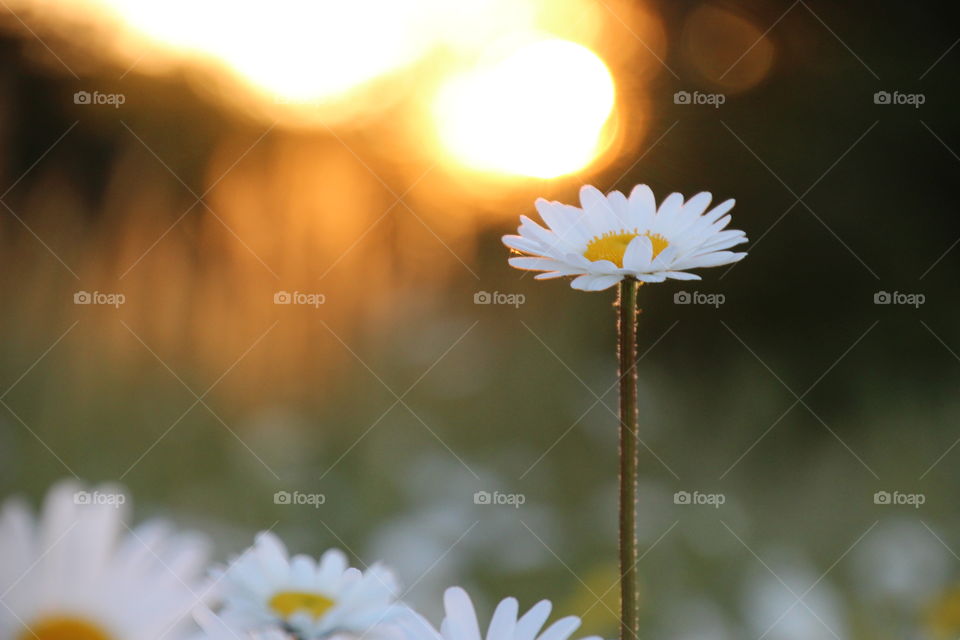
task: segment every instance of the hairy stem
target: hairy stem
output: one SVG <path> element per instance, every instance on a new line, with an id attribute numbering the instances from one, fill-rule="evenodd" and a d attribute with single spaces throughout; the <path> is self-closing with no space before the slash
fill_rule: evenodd
<path id="1" fill-rule="evenodd" d="M 637 544 L 638 437 L 637 378 L 636 362 L 637 354 L 637 303 L 638 281 L 627 277 L 619 285 L 618 325 L 620 417 L 619 434 L 619 547 L 621 583 L 621 640 L 634 640 L 638 637 L 639 625 L 639 603 L 636 568 L 638 555 Z"/>

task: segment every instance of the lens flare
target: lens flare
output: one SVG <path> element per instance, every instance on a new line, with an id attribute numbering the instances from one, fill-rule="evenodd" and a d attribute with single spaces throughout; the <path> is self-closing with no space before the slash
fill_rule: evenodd
<path id="1" fill-rule="evenodd" d="M 687 59 L 705 80 L 729 92 L 740 92 L 754 87 L 767 77 L 773 64 L 776 52 L 773 42 L 761 28 L 739 13 L 725 6 L 705 3 L 689 14 L 684 26 L 680 47 Z"/>
<path id="2" fill-rule="evenodd" d="M 449 81 L 438 92 L 434 105 L 434 114 L 441 144 L 461 163 L 476 170 L 543 178 L 551 178 L 577 171 L 591 162 L 603 148 L 605 127 L 613 112 L 615 96 L 614 81 L 605 63 L 589 49 L 570 41 L 551 39 L 529 44 Z"/>

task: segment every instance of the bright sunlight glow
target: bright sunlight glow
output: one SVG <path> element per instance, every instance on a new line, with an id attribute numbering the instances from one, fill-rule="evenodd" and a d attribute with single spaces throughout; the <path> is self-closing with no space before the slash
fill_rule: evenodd
<path id="1" fill-rule="evenodd" d="M 119 58 L 124 77 L 130 73 L 167 73 L 178 68 L 208 95 L 222 98 L 249 115 L 310 127 L 348 122 L 391 107 L 414 95 L 417 121 L 434 133 L 437 149 L 456 167 L 500 175 L 552 178 L 576 172 L 591 162 L 609 146 L 615 91 L 608 65 L 586 46 L 597 39 L 599 19 L 591 19 L 590 0 L 353 0 L 344 3 L 321 0 L 274 0 L 270 3 L 224 0 L 6 0 L 47 16 L 62 32 L 83 33 L 90 44 Z M 552 34 L 560 24 L 567 40 Z"/>
<path id="2" fill-rule="evenodd" d="M 454 78 L 443 86 L 436 99 L 434 109 L 440 140 L 449 153 L 466 166 L 485 171 L 543 178 L 551 178 L 574 172 L 590 163 L 602 149 L 604 128 L 613 111 L 615 94 L 614 82 L 605 63 L 589 49 L 569 41 L 550 39 L 529 44 L 487 64 Z"/>
<path id="3" fill-rule="evenodd" d="M 269 93 L 288 100 L 320 100 L 350 89 L 384 73 L 410 63 L 421 55 L 428 39 L 421 13 L 411 10 L 405 3 L 388 0 L 358 0 L 354 2 L 304 2 L 300 0 L 276 0 L 267 6 L 260 3 L 219 0 L 165 0 L 161 2 L 145 2 L 141 0 L 101 0 L 129 26 L 155 41 L 214 60 L 226 61 L 238 74 Z"/>

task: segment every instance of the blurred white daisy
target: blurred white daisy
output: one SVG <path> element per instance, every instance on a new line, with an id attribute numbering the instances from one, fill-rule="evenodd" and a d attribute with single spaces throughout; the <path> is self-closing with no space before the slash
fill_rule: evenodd
<path id="1" fill-rule="evenodd" d="M 220 578 L 221 615 L 228 626 L 243 631 L 258 631 L 278 626 L 295 633 L 298 637 L 312 640 L 337 633 L 367 634 L 383 623 L 388 622 L 402 610 L 395 602 L 398 586 L 391 572 L 379 565 L 372 566 L 365 572 L 349 567 L 346 556 L 338 550 L 328 550 L 318 562 L 305 554 L 289 558 L 285 545 L 274 535 L 265 531 L 257 536 L 255 544 L 225 569 Z"/>
<path id="2" fill-rule="evenodd" d="M 276 627 L 262 630 L 261 632 L 239 632 L 227 625 L 225 621 L 206 607 L 201 607 L 194 611 L 194 617 L 201 630 L 192 640 L 295 640 L 289 633 Z"/>
<path id="3" fill-rule="evenodd" d="M 495 610 L 485 635 L 481 633 L 474 607 L 468 594 L 461 587 L 450 587 L 444 594 L 445 615 L 439 633 L 422 617 L 412 612 L 401 621 L 410 640 L 567 640 L 579 627 L 582 621 L 576 616 L 569 616 L 556 621 L 543 631 L 543 627 L 550 614 L 552 606 L 549 600 L 542 600 L 520 617 L 516 598 L 507 598 L 501 601 Z M 582 640 L 601 640 L 597 637 L 591 636 Z"/>
<path id="4" fill-rule="evenodd" d="M 131 529 L 126 524 L 126 495 L 117 489 L 104 487 L 88 492 L 72 482 L 59 483 L 49 491 L 39 519 L 20 500 L 6 500 L 0 512 L 0 638 L 14 640 L 148 640 L 181 638 L 192 623 L 190 613 L 201 599 L 203 575 L 207 557 L 205 541 L 189 535 L 176 534 L 163 522 L 150 522 Z"/>
<path id="5" fill-rule="evenodd" d="M 637 185 L 628 198 L 616 190 L 605 196 L 593 186 L 584 186 L 580 191 L 581 208 L 543 199 L 536 200 L 536 207 L 547 228 L 522 215 L 518 235 L 504 236 L 503 241 L 508 247 L 526 255 L 509 259 L 509 263 L 516 268 L 545 272 L 537 275 L 537 279 L 576 276 L 571 283 L 573 288 L 588 291 L 607 289 L 629 276 L 641 282 L 662 282 L 666 279 L 696 280 L 700 277 L 687 271 L 691 269 L 724 265 L 741 260 L 747 254 L 728 251 L 731 247 L 747 241 L 744 231 L 726 230 L 734 200 L 727 200 L 707 212 L 712 196 L 704 191 L 685 201 L 680 193 L 672 193 L 657 207 L 653 192 L 645 185 Z"/>

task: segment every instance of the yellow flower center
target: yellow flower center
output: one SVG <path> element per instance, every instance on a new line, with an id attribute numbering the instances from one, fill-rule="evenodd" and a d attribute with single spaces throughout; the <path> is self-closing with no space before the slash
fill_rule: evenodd
<path id="1" fill-rule="evenodd" d="M 608 260 L 623 269 L 623 258 L 626 250 L 631 241 L 640 235 L 644 235 L 650 239 L 653 249 L 651 257 L 655 258 L 670 244 L 663 236 L 646 232 L 640 233 L 636 230 L 632 232 L 627 231 L 609 232 L 593 238 L 588 244 L 583 254 L 585 258 L 592 261 L 603 260 Z"/>
<path id="2" fill-rule="evenodd" d="M 270 598 L 269 605 L 276 613 L 286 618 L 298 612 L 304 612 L 310 614 L 315 620 L 320 618 L 336 603 L 331 599 L 322 595 L 308 592 L 288 591 L 283 591 L 277 593 Z"/>
<path id="3" fill-rule="evenodd" d="M 23 630 L 18 636 L 18 640 L 112 640 L 111 636 L 95 624 L 80 618 L 76 618 L 68 616 L 55 616 L 45 618 Z"/>
<path id="4" fill-rule="evenodd" d="M 933 638 L 945 638 L 956 637 L 960 630 L 960 587 L 953 587 L 937 598 L 928 611 L 928 622 L 934 633 Z"/>

